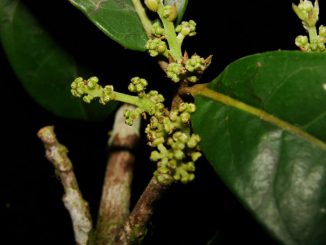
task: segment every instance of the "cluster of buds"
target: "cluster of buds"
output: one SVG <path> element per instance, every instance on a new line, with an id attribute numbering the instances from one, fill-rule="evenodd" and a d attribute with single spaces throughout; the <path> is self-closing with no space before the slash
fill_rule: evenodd
<path id="1" fill-rule="evenodd" d="M 104 105 L 110 101 L 114 99 L 114 93 L 113 86 L 109 85 L 103 87 L 98 84 L 99 80 L 97 77 L 92 77 L 85 81 L 82 77 L 78 77 L 72 82 L 71 87 L 71 92 L 73 96 L 80 97 L 82 98 L 84 102 L 89 103 L 95 98 L 99 98 L 99 102 Z"/>
<path id="2" fill-rule="evenodd" d="M 184 59 L 180 62 L 173 62 L 168 65 L 166 69 L 166 73 L 168 78 L 169 78 L 174 82 L 176 83 L 181 81 L 182 80 L 188 81 L 189 82 L 194 83 L 198 81 L 199 77 L 206 69 L 210 64 L 211 62 L 211 56 L 205 59 L 201 57 L 196 54 L 195 54 L 190 57 L 191 58 L 184 57 Z"/>
<path id="3" fill-rule="evenodd" d="M 166 42 L 162 40 L 159 38 L 155 38 L 153 39 L 149 39 L 146 44 L 145 47 L 148 51 L 150 55 L 150 56 L 155 57 L 159 55 L 163 55 L 167 56 L 167 47 Z"/>
<path id="4" fill-rule="evenodd" d="M 140 102 L 138 106 L 135 110 L 126 110 L 124 114 L 126 124 L 131 125 L 132 125 L 136 118 L 137 119 L 143 113 L 147 113 L 150 115 L 160 115 L 163 113 L 164 107 L 164 99 L 163 95 L 159 94 L 157 90 L 152 90 L 147 93 L 145 93 L 146 88 L 148 84 L 148 82 L 143 78 L 137 77 L 135 77 L 131 79 L 131 83 L 129 84 L 128 89 L 131 92 L 137 93 Z"/>
<path id="5" fill-rule="evenodd" d="M 186 183 L 194 179 L 195 161 L 201 156 L 198 145 L 200 141 L 200 137 L 198 135 L 190 133 L 190 114 L 195 111 L 195 105 L 190 103 L 181 103 L 177 110 L 173 110 L 169 112 L 166 111 L 158 115 L 153 115 L 150 120 L 150 122 L 145 129 L 150 146 L 157 149 L 151 152 L 150 160 L 157 162 L 157 169 L 154 174 L 160 183 L 167 184 L 176 181 L 181 181 L 182 183 Z"/>
<path id="6" fill-rule="evenodd" d="M 161 24 L 159 22 L 155 22 L 152 26 L 152 34 L 157 37 L 161 37 L 164 36 L 164 28 L 162 28 Z"/>
<path id="7" fill-rule="evenodd" d="M 162 0 L 145 0 L 144 2 L 147 8 L 152 11 L 155 12 L 161 12 L 160 15 L 164 18 L 172 22 L 173 21 L 176 19 L 177 15 L 177 9 L 175 4 L 173 5 L 163 5 Z"/>
<path id="8" fill-rule="evenodd" d="M 305 29 L 308 33 L 310 37 L 301 35 L 295 39 L 295 43 L 302 51 L 309 52 L 313 51 L 322 52 L 326 52 L 326 46 L 325 48 L 326 40 L 326 27 L 321 25 L 317 31 L 316 25 L 319 18 L 319 8 L 318 1 L 316 0 L 314 4 L 308 0 L 300 0 L 300 3 L 297 5 L 293 4 L 293 9 L 296 14 L 301 20 Z"/>
<path id="9" fill-rule="evenodd" d="M 177 37 L 179 40 L 183 40 L 185 38 L 183 37 L 189 36 L 191 37 L 196 35 L 196 25 L 195 21 L 191 20 L 189 21 L 182 21 L 180 25 L 178 25 L 175 29 L 176 33 L 179 33 Z"/>

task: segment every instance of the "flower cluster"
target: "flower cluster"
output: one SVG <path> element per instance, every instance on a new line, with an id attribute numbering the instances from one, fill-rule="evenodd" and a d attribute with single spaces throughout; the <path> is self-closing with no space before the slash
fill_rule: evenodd
<path id="1" fill-rule="evenodd" d="M 180 25 L 178 25 L 175 29 L 176 32 L 179 33 L 178 36 L 179 39 L 183 38 L 187 36 L 189 36 L 191 37 L 196 35 L 196 25 L 195 21 L 191 20 L 189 21 L 182 21 Z M 182 36 L 184 37 L 181 37 Z"/>
<path id="2" fill-rule="evenodd" d="M 201 156 L 198 145 L 200 141 L 200 136 L 191 133 L 189 123 L 191 113 L 195 111 L 195 105 L 190 103 L 181 103 L 177 110 L 167 111 L 158 115 L 153 115 L 150 120 L 150 122 L 147 126 L 145 132 L 150 146 L 157 149 L 151 152 L 150 160 L 157 162 L 157 169 L 154 174 L 159 182 L 165 184 L 175 181 L 181 181 L 182 183 L 186 183 L 194 179 L 195 161 Z"/>
<path id="3" fill-rule="evenodd" d="M 205 59 L 201 57 L 196 54 L 195 54 L 190 57 L 191 58 L 184 57 L 184 59 L 180 62 L 172 62 L 167 66 L 166 71 L 167 77 L 171 79 L 173 82 L 177 83 L 181 81 L 182 80 L 194 83 L 198 81 L 199 77 L 206 69 L 210 64 L 211 60 L 211 56 L 206 59 Z"/>
<path id="4" fill-rule="evenodd" d="M 155 39 L 149 39 L 146 44 L 145 47 L 148 51 L 150 55 L 150 56 L 155 57 L 159 55 L 168 55 L 166 54 L 167 50 L 167 46 L 165 42 L 158 38 L 153 38 Z"/>
<path id="5" fill-rule="evenodd" d="M 95 98 L 99 98 L 99 102 L 104 105 L 109 102 L 109 101 L 114 100 L 114 91 L 113 86 L 109 85 L 103 87 L 98 84 L 99 80 L 97 77 L 92 77 L 85 81 L 82 77 L 78 77 L 72 82 L 71 87 L 71 92 L 73 96 L 80 97 L 85 101 L 83 102 L 89 103 Z"/>
<path id="6" fill-rule="evenodd" d="M 302 20 L 303 26 L 308 33 L 309 37 L 302 35 L 298 36 L 295 40 L 295 44 L 303 51 L 308 52 L 314 51 L 321 52 L 326 52 L 326 27 L 322 25 L 317 30 L 316 25 L 319 18 L 319 8 L 318 1 L 316 0 L 314 4 L 308 0 L 300 0 L 300 3 L 297 5 L 293 4 L 293 9 L 298 17 Z"/>
<path id="7" fill-rule="evenodd" d="M 164 108 L 164 97 L 155 90 L 152 90 L 147 93 L 145 93 L 146 88 L 148 84 L 148 82 L 143 78 L 137 77 L 135 77 L 131 79 L 131 83 L 129 84 L 128 89 L 131 92 L 137 93 L 140 102 L 135 110 L 126 110 L 124 114 L 126 122 L 126 124 L 131 125 L 132 125 L 136 118 L 137 119 L 142 113 L 146 112 L 150 115 L 155 115 L 153 114 L 159 115 L 161 114 Z"/>

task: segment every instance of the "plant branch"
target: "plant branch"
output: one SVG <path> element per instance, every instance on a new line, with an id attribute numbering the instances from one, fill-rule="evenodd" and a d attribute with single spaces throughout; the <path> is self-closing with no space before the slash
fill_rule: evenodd
<path id="1" fill-rule="evenodd" d="M 152 216 L 154 211 L 155 205 L 162 197 L 166 192 L 169 189 L 170 185 L 163 185 L 157 181 L 156 177 L 152 177 L 148 185 L 135 206 L 123 228 L 120 233 L 119 240 L 115 245 L 126 245 L 139 244 L 143 239 L 146 236 L 148 224 Z"/>
<path id="2" fill-rule="evenodd" d="M 92 224 L 91 217 L 88 204 L 83 198 L 77 182 L 76 177 L 73 171 L 73 167 L 71 162 L 67 155 L 68 151 L 66 147 L 59 143 L 54 132 L 54 126 L 48 126 L 39 130 L 38 136 L 44 144 L 46 152 L 46 156 L 49 161 L 53 164 L 58 175 L 64 188 L 65 193 L 63 197 L 63 201 L 65 206 L 69 212 L 72 220 L 75 237 L 77 245 L 86 245 L 89 240 L 90 231 L 92 230 Z"/>
<path id="3" fill-rule="evenodd" d="M 120 229 L 127 219 L 129 214 L 130 192 L 133 173 L 134 156 L 130 151 L 134 149 L 137 143 L 139 138 L 140 122 L 139 118 L 135 120 L 133 126 L 129 126 L 125 124 L 124 113 L 125 109 L 134 110 L 134 106 L 123 104 L 116 113 L 113 131 L 109 143 L 111 150 L 107 165 L 103 187 L 96 230 L 96 245 L 109 245 L 114 244 L 115 239 Z"/>
<path id="4" fill-rule="evenodd" d="M 139 0 L 132 0 L 133 4 L 138 15 L 141 21 L 145 31 L 148 37 L 150 37 L 152 33 L 152 24 L 148 17 L 147 16 L 145 10 L 143 6 Z"/>

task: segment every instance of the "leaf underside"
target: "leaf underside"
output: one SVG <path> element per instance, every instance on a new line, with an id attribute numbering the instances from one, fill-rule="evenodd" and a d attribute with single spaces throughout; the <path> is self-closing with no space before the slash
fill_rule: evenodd
<path id="1" fill-rule="evenodd" d="M 220 76 L 210 83 L 209 87 L 213 90 L 227 95 L 246 104 L 265 111 L 309 134 L 308 138 L 275 123 L 268 122 L 262 117 L 256 116 L 234 105 L 227 105 L 222 101 L 218 102 L 213 99 L 202 96 L 195 97 L 197 110 L 193 118 L 193 128 L 202 138 L 202 150 L 219 175 L 228 186 L 263 225 L 279 240 L 286 244 L 292 245 L 297 244 L 321 245 L 326 243 L 326 142 L 326 58 L 325 54 L 319 54 L 284 51 L 278 51 L 254 55 L 240 59 L 228 66 Z M 310 140 L 313 136 L 317 140 Z"/>
<path id="2" fill-rule="evenodd" d="M 113 110 L 116 106 L 116 102 L 104 108 L 103 106 L 94 104 L 88 105 L 81 100 L 72 96 L 70 92 L 70 84 L 78 75 L 78 66 L 72 57 L 60 46 L 53 40 L 50 34 L 46 32 L 20 0 L 3 0 L 0 4 L 0 11 L 1 17 L 0 28 L 0 37 L 2 45 L 13 69 L 27 91 L 38 103 L 48 110 L 59 116 L 70 118 L 88 120 L 96 120 L 107 117 Z"/>

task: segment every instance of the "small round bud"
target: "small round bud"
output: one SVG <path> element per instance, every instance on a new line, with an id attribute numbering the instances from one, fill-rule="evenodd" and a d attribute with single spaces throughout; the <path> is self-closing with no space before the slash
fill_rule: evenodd
<path id="1" fill-rule="evenodd" d="M 181 112 L 182 112 L 186 111 L 188 106 L 187 103 L 181 103 L 178 108 L 178 111 Z"/>
<path id="2" fill-rule="evenodd" d="M 188 106 L 187 111 L 190 113 L 192 113 L 196 111 L 196 107 L 195 104 L 191 103 L 188 103 Z"/>
<path id="3" fill-rule="evenodd" d="M 148 40 L 145 46 L 149 53 L 152 57 L 158 56 L 159 54 L 163 54 L 167 49 L 166 43 L 160 39 L 158 38 L 154 38 L 156 39 L 152 39 Z"/>
<path id="4" fill-rule="evenodd" d="M 174 153 L 174 155 L 175 159 L 180 160 L 182 160 L 185 156 L 186 155 L 182 152 L 184 151 L 178 150 L 177 149 Z"/>
<path id="5" fill-rule="evenodd" d="M 163 13 L 163 17 L 167 19 L 172 22 L 176 19 L 177 15 L 178 15 L 176 5 L 166 5 L 168 6 L 164 6 Z"/>
<path id="6" fill-rule="evenodd" d="M 188 21 L 190 22 L 184 21 L 179 25 L 177 26 L 175 30 L 179 33 L 183 35 L 184 36 L 192 36 L 196 35 L 196 23 L 192 20 Z"/>
<path id="7" fill-rule="evenodd" d="M 194 172 L 195 171 L 195 167 L 194 162 L 189 162 L 185 164 L 185 166 L 186 170 L 190 172 Z"/>
<path id="8" fill-rule="evenodd" d="M 191 152 L 191 158 L 193 162 L 194 160 L 194 162 L 198 160 L 202 155 L 200 152 L 193 152 L 192 154 Z"/>
<path id="9" fill-rule="evenodd" d="M 187 143 L 188 148 L 193 148 L 197 147 L 197 146 L 200 141 L 200 136 L 196 134 L 192 134 L 188 142 Z"/>
<path id="10" fill-rule="evenodd" d="M 90 103 L 93 98 L 91 95 L 87 95 L 83 97 L 83 101 L 87 103 Z"/>
<path id="11" fill-rule="evenodd" d="M 192 83 L 196 83 L 198 81 L 198 77 L 196 76 L 191 76 L 187 78 L 188 81 Z"/>
<path id="12" fill-rule="evenodd" d="M 157 12 L 158 8 L 159 8 L 160 0 L 145 0 L 145 4 L 148 9 L 154 12 Z"/>
<path id="13" fill-rule="evenodd" d="M 191 117 L 189 113 L 188 112 L 184 112 L 180 114 L 181 121 L 184 123 L 188 123 Z"/>
<path id="14" fill-rule="evenodd" d="M 152 151 L 150 157 L 151 160 L 153 161 L 157 161 L 162 158 L 161 154 L 157 151 Z"/>
<path id="15" fill-rule="evenodd" d="M 161 26 L 159 22 L 155 22 L 152 26 L 152 31 L 153 35 L 157 36 L 158 37 L 162 36 L 163 34 L 164 36 L 164 30 Z"/>
<path id="16" fill-rule="evenodd" d="M 205 59 L 195 54 L 196 55 L 192 55 L 190 59 L 186 61 L 185 68 L 190 72 L 203 72 L 206 68 L 206 64 Z"/>
<path id="17" fill-rule="evenodd" d="M 319 36 L 324 37 L 326 37 L 326 26 L 321 25 L 319 28 Z"/>
<path id="18" fill-rule="evenodd" d="M 178 118 L 178 112 L 176 111 L 171 111 L 169 117 L 172 122 L 176 122 Z"/>

